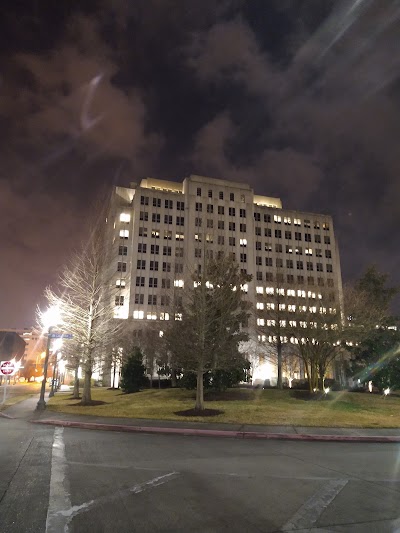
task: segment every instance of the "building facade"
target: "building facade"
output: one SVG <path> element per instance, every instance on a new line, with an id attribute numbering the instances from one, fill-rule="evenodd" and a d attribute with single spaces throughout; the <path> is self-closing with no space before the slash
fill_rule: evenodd
<path id="1" fill-rule="evenodd" d="M 281 199 L 257 195 L 248 184 L 192 175 L 181 183 L 145 178 L 138 184 L 132 183 L 130 188 L 115 187 L 107 222 L 109 238 L 112 242 L 112 263 L 110 267 L 111 284 L 114 288 L 113 301 L 114 317 L 136 321 L 159 320 L 161 331 L 165 320 L 180 319 L 179 313 L 173 313 L 170 299 L 179 300 L 179 291 L 188 283 L 193 283 L 192 276 L 195 271 L 201 269 L 206 257 L 218 258 L 218 253 L 228 253 L 237 260 L 241 269 L 252 275 L 252 280 L 244 289 L 253 309 L 248 331 L 255 340 L 268 342 L 268 335 L 263 335 L 257 313 L 261 296 L 271 293 L 278 284 L 288 298 L 293 294 L 304 296 L 305 302 L 321 296 L 321 291 L 329 290 L 331 305 L 340 305 L 342 288 L 339 253 L 334 232 L 332 218 L 328 215 L 308 213 L 283 209 Z"/>

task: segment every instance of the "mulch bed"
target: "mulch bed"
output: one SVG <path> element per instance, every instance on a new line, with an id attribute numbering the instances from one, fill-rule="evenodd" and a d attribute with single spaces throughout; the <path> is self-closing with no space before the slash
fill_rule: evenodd
<path id="1" fill-rule="evenodd" d="M 219 415 L 224 413 L 225 412 L 221 410 L 211 409 L 206 409 L 202 410 L 194 409 L 187 409 L 189 410 L 180 411 L 173 413 L 179 416 L 189 416 L 193 417 L 197 416 L 204 417 L 211 417 Z"/>
<path id="2" fill-rule="evenodd" d="M 87 406 L 95 406 L 102 405 L 110 403 L 108 402 L 97 400 L 92 400 L 91 402 L 87 403 L 84 404 L 85 408 Z M 79 403 L 73 403 L 67 405 L 69 406 L 82 406 L 81 402 L 77 402 Z"/>

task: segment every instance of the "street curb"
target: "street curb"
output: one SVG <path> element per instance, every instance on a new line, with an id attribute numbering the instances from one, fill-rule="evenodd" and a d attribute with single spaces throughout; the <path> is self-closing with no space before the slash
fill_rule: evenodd
<path id="1" fill-rule="evenodd" d="M 277 440 L 310 441 L 355 442 L 384 443 L 400 443 L 400 436 L 362 436 L 328 435 L 290 434 L 241 431 L 202 429 L 179 428 L 131 426 L 112 424 L 95 423 L 59 420 L 44 419 L 46 420 L 31 420 L 31 423 L 38 424 L 94 430 L 112 431 L 133 433 L 164 434 L 173 434 L 189 436 L 226 437 L 230 438 L 253 439 Z"/>
<path id="2" fill-rule="evenodd" d="M 0 413 L 0 417 L 3 417 L 8 419 L 12 419 L 15 418 L 5 413 L 1 412 Z"/>

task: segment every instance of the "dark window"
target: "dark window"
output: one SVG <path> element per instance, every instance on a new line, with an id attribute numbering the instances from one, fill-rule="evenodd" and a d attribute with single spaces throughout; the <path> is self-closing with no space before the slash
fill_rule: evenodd
<path id="1" fill-rule="evenodd" d="M 261 214 L 256 212 L 254 214 L 254 220 L 257 221 L 261 221 Z"/>
<path id="2" fill-rule="evenodd" d="M 157 303 L 157 296 L 155 295 L 148 295 L 148 305 L 156 305 Z"/>
<path id="3" fill-rule="evenodd" d="M 285 231 L 285 239 L 290 240 L 292 238 L 292 234 L 291 231 Z"/>
<path id="4" fill-rule="evenodd" d="M 213 228 L 213 219 L 207 219 L 207 228 Z"/>
<path id="5" fill-rule="evenodd" d="M 219 199 L 222 200 L 223 200 L 224 196 L 224 195 L 223 191 L 219 191 Z"/>
<path id="6" fill-rule="evenodd" d="M 289 268 L 293 268 L 293 260 L 287 259 L 286 262 L 286 267 Z"/>
<path id="7" fill-rule="evenodd" d="M 242 218 L 246 218 L 246 210 L 244 209 L 240 209 L 240 215 L 238 215 Z"/>
<path id="8" fill-rule="evenodd" d="M 283 259 L 281 258 L 277 258 L 276 261 L 276 267 L 281 268 L 283 267 Z"/>
<path id="9" fill-rule="evenodd" d="M 143 304 L 144 302 L 144 294 L 135 294 L 135 300 L 134 298 L 135 304 Z"/>
<path id="10" fill-rule="evenodd" d="M 256 256 L 256 265 L 262 265 L 262 257 L 260 256 Z"/>
<path id="11" fill-rule="evenodd" d="M 143 237 L 147 237 L 147 230 L 148 232 L 147 228 L 143 227 L 139 227 L 139 236 Z"/>
<path id="12" fill-rule="evenodd" d="M 234 193 L 230 193 L 230 201 L 234 201 Z"/>
<path id="13" fill-rule="evenodd" d="M 166 199 L 165 202 L 165 208 L 168 209 L 172 209 L 173 207 L 173 201 L 171 200 Z"/>
<path id="14" fill-rule="evenodd" d="M 229 231 L 235 231 L 236 229 L 235 222 L 229 222 Z"/>
<path id="15" fill-rule="evenodd" d="M 163 255 L 166 256 L 171 256 L 171 247 L 167 246 L 163 246 Z"/>
<path id="16" fill-rule="evenodd" d="M 277 238 L 281 238 L 282 236 L 282 231 L 277 229 L 275 231 L 275 237 Z"/>
<path id="17" fill-rule="evenodd" d="M 295 232 L 295 240 L 301 241 L 302 239 L 301 233 L 299 232 Z"/>
<path id="18" fill-rule="evenodd" d="M 271 221 L 271 215 L 269 214 L 264 214 L 264 222 L 266 223 L 270 223 Z"/>
<path id="19" fill-rule="evenodd" d="M 255 227 L 255 235 L 261 236 L 261 227 Z"/>
<path id="20" fill-rule="evenodd" d="M 153 198 L 153 207 L 161 207 L 161 199 L 159 198 Z"/>
<path id="21" fill-rule="evenodd" d="M 323 266 L 322 263 L 316 263 L 316 270 L 320 272 L 324 271 L 323 270 Z"/>
<path id="22" fill-rule="evenodd" d="M 136 286 L 139 286 L 144 287 L 145 283 L 145 278 L 143 277 L 136 277 Z"/>
<path id="23" fill-rule="evenodd" d="M 181 211 L 185 209 L 184 201 L 177 201 L 177 210 L 181 210 Z M 172 205 L 172 200 L 171 203 Z"/>
<path id="24" fill-rule="evenodd" d="M 327 283 L 328 287 L 333 287 L 334 285 L 334 280 L 330 278 L 328 280 L 327 278 Z"/>
<path id="25" fill-rule="evenodd" d="M 169 296 L 165 295 L 161 295 L 161 305 L 163 306 L 168 305 L 170 304 L 170 300 Z"/>
<path id="26" fill-rule="evenodd" d="M 224 221 L 222 220 L 218 220 L 218 229 L 224 230 Z"/>
<path id="27" fill-rule="evenodd" d="M 333 269 L 332 264 L 327 264 L 326 267 L 326 271 L 330 273 L 334 272 L 333 271 Z"/>
<path id="28" fill-rule="evenodd" d="M 313 286 L 314 284 L 314 278 L 310 276 L 310 277 L 307 278 L 307 282 L 309 286 L 310 285 Z"/>
<path id="29" fill-rule="evenodd" d="M 229 245 L 231 246 L 235 246 L 236 244 L 236 238 L 234 237 L 229 237 Z"/>
<path id="30" fill-rule="evenodd" d="M 118 262 L 117 269 L 118 272 L 126 272 L 127 267 L 127 263 L 123 262 Z"/>
<path id="31" fill-rule="evenodd" d="M 151 245 L 151 254 L 157 254 L 158 256 L 159 252 L 159 245 Z"/>
<path id="32" fill-rule="evenodd" d="M 265 260 L 265 266 L 273 266 L 273 261 L 271 257 L 266 257 Z"/>
<path id="33" fill-rule="evenodd" d="M 122 295 L 118 296 L 116 296 L 115 299 L 115 306 L 123 306 L 124 304 L 124 296 Z"/>
<path id="34" fill-rule="evenodd" d="M 229 216 L 235 216 L 235 208 L 233 207 L 229 207 Z"/>
<path id="35" fill-rule="evenodd" d="M 240 232 L 246 232 L 246 224 L 242 223 L 240 225 Z"/>
<path id="36" fill-rule="evenodd" d="M 183 273 L 183 264 L 181 263 L 176 263 L 175 266 L 175 273 L 179 274 Z"/>
<path id="37" fill-rule="evenodd" d="M 127 253 L 127 246 L 119 246 L 119 255 L 125 255 L 126 257 Z"/>
<path id="38" fill-rule="evenodd" d="M 324 284 L 324 279 L 319 277 L 318 280 L 318 286 L 322 286 L 323 288 Z"/>
<path id="39" fill-rule="evenodd" d="M 141 259 L 137 260 L 137 269 L 145 269 L 146 267 L 146 260 L 139 260 Z"/>
<path id="40" fill-rule="evenodd" d="M 262 248 L 262 243 L 260 241 L 256 241 L 255 245 L 255 249 L 257 250 L 261 250 Z"/>
<path id="41" fill-rule="evenodd" d="M 272 229 L 270 228 L 265 228 L 264 231 L 264 236 L 267 237 L 272 237 Z"/>
<path id="42" fill-rule="evenodd" d="M 145 243 L 139 243 L 138 246 L 138 253 L 146 253 L 147 249 L 147 244 Z"/>
<path id="43" fill-rule="evenodd" d="M 311 262 L 307 262 L 307 270 L 309 271 L 313 271 L 313 263 Z"/>
<path id="44" fill-rule="evenodd" d="M 201 196 L 201 188 L 197 188 L 197 196 Z"/>
<path id="45" fill-rule="evenodd" d="M 200 211 L 198 212 L 202 211 L 202 203 L 198 202 L 196 202 L 196 207 L 195 205 L 196 211 Z"/>
<path id="46" fill-rule="evenodd" d="M 149 287 L 152 287 L 157 288 L 158 284 L 158 278 L 151 278 L 150 276 L 149 281 Z"/>
<path id="47" fill-rule="evenodd" d="M 207 212 L 209 213 L 213 213 L 214 211 L 213 207 L 214 208 L 215 207 L 211 204 L 208 204 L 207 207 Z"/>
<path id="48" fill-rule="evenodd" d="M 224 215 L 224 206 L 218 206 L 218 214 L 220 215 Z"/>
<path id="49" fill-rule="evenodd" d="M 315 234 L 314 237 L 315 244 L 316 243 L 321 243 L 321 236 L 319 234 Z"/>
<path id="50" fill-rule="evenodd" d="M 160 223 L 160 214 L 158 213 L 153 213 L 152 216 L 152 222 L 159 223 Z"/>
<path id="51" fill-rule="evenodd" d="M 320 249 L 315 249 L 315 253 L 316 257 L 322 257 L 322 250 Z"/>
<path id="52" fill-rule="evenodd" d="M 256 272 L 256 280 L 258 281 L 262 281 L 263 279 L 263 277 L 262 272 Z"/>
<path id="53" fill-rule="evenodd" d="M 282 244 L 277 243 L 276 245 L 275 243 L 275 251 L 279 253 L 282 253 L 283 249 Z"/>
<path id="54" fill-rule="evenodd" d="M 165 288 L 169 289 L 171 285 L 171 280 L 169 279 L 162 278 L 162 288 L 164 288 L 165 290 Z"/>
<path id="55" fill-rule="evenodd" d="M 302 270 L 303 268 L 303 261 L 296 261 L 296 265 L 297 269 Z"/>
<path id="56" fill-rule="evenodd" d="M 158 271 L 159 265 L 158 261 L 150 261 L 150 270 L 154 271 Z"/>
<path id="57" fill-rule="evenodd" d="M 267 272 L 266 275 L 266 279 L 267 283 L 269 281 L 273 281 L 273 273 L 271 272 Z"/>
<path id="58" fill-rule="evenodd" d="M 164 216 L 164 223 L 167 224 L 172 224 L 172 215 L 168 215 L 166 213 Z"/>
<path id="59" fill-rule="evenodd" d="M 324 236 L 324 243 L 328 245 L 331 243 L 330 238 L 329 236 Z"/>
<path id="60" fill-rule="evenodd" d="M 297 281 L 299 284 L 303 284 L 304 282 L 304 276 L 300 275 L 297 276 Z"/>
<path id="61" fill-rule="evenodd" d="M 288 275 L 287 276 L 287 282 L 291 284 L 295 283 L 294 282 L 294 275 L 290 274 Z"/>
<path id="62" fill-rule="evenodd" d="M 224 236 L 222 235 L 218 235 L 218 244 L 220 245 L 224 245 Z"/>
<path id="63" fill-rule="evenodd" d="M 178 217 L 180 216 L 176 217 L 176 225 L 180 226 L 184 226 L 184 217 Z"/>
<path id="64" fill-rule="evenodd" d="M 331 250 L 325 250 L 325 256 L 326 258 L 330 258 L 332 257 Z"/>
<path id="65" fill-rule="evenodd" d="M 140 220 L 144 221 L 148 221 L 148 213 L 146 212 L 140 211 Z"/>
<path id="66" fill-rule="evenodd" d="M 196 217 L 195 220 L 195 226 L 200 227 L 202 226 L 202 219 L 198 217 Z"/>
<path id="67" fill-rule="evenodd" d="M 311 242 L 311 234 L 307 233 L 305 233 L 304 238 L 305 241 L 307 242 Z"/>
<path id="68" fill-rule="evenodd" d="M 212 190 L 208 190 L 208 197 L 211 198 L 212 198 L 213 194 L 212 195 Z"/>
<path id="69" fill-rule="evenodd" d="M 149 203 L 149 197 L 147 197 L 141 196 L 141 202 L 140 200 L 141 205 L 148 205 Z"/>
<path id="70" fill-rule="evenodd" d="M 162 268 L 163 272 L 170 272 L 171 270 L 171 263 L 167 262 L 163 262 L 163 264 Z"/>

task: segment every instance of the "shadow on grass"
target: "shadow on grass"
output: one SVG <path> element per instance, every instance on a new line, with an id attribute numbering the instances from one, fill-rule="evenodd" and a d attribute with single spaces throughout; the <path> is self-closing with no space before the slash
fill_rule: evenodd
<path id="1" fill-rule="evenodd" d="M 219 415 L 224 413 L 225 412 L 221 410 L 211 409 L 205 409 L 201 410 L 193 408 L 194 409 L 189 409 L 181 411 L 174 412 L 174 414 L 178 416 L 189 417 L 198 417 L 196 416 L 203 417 L 211 417 Z"/>
<path id="2" fill-rule="evenodd" d="M 76 402 L 78 403 L 73 403 L 67 404 L 68 406 L 84 407 L 98 406 L 101 405 L 109 404 L 109 402 L 107 402 L 99 400 L 93 400 L 82 405 L 81 401 Z"/>

